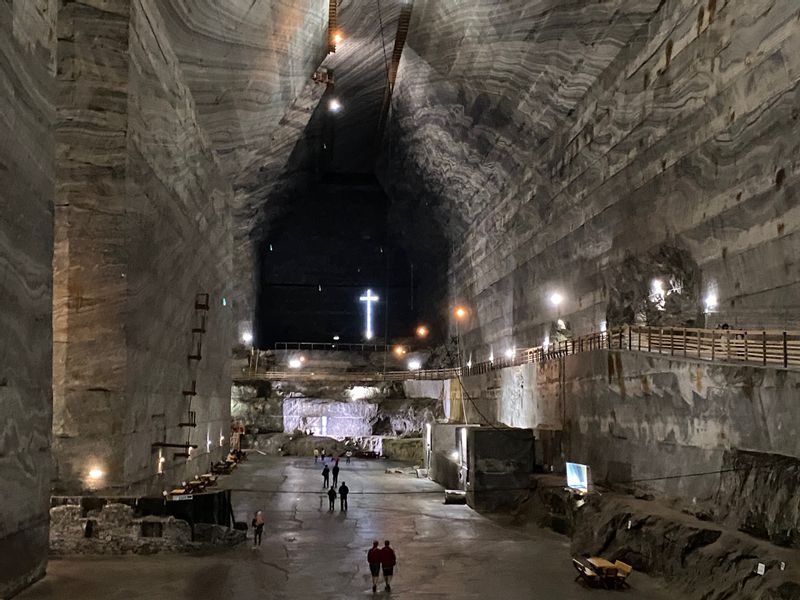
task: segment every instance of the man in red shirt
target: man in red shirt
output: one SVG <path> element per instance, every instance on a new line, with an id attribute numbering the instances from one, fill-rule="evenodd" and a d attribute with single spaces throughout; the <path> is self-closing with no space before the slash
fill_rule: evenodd
<path id="1" fill-rule="evenodd" d="M 396 556 L 394 551 L 390 546 L 390 540 L 385 540 L 384 546 L 380 551 L 380 555 L 383 572 L 386 585 L 385 586 L 386 591 L 391 591 L 391 581 L 393 574 L 393 570 L 396 564 Z"/>
<path id="2" fill-rule="evenodd" d="M 373 546 L 368 552 L 367 558 L 373 582 L 372 589 L 373 593 L 375 593 L 377 589 L 377 583 L 380 575 L 381 563 L 381 549 L 378 547 L 379 543 L 377 540 L 373 542 Z"/>

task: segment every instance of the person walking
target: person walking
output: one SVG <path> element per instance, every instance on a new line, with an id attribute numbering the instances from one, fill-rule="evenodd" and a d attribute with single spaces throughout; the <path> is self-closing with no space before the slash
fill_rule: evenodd
<path id="1" fill-rule="evenodd" d="M 323 481 L 323 486 L 324 488 L 328 488 L 330 484 L 329 483 L 329 476 L 330 470 L 327 465 L 325 465 L 322 471 Z"/>
<path id="2" fill-rule="evenodd" d="M 263 531 L 265 522 L 263 518 L 262 511 L 255 511 L 254 517 L 251 524 L 254 529 L 254 541 L 253 546 L 254 548 L 261 545 Z"/>
<path id="3" fill-rule="evenodd" d="M 333 477 L 333 486 L 336 486 L 338 483 L 338 477 L 340 469 L 339 468 L 338 464 L 334 464 L 332 471 Z"/>
<path id="4" fill-rule="evenodd" d="M 351 460 L 351 458 L 353 454 L 351 450 L 347 450 L 345 454 L 346 458 L 346 464 L 350 464 Z"/>
<path id="5" fill-rule="evenodd" d="M 340 511 L 348 511 L 348 499 L 349 489 L 344 481 L 343 481 L 341 486 L 339 487 L 340 505 Z"/>
<path id="6" fill-rule="evenodd" d="M 397 562 L 395 552 L 390 546 L 390 541 L 385 539 L 384 546 L 380 551 L 381 562 L 385 583 L 385 587 L 386 591 L 391 591 L 391 582 L 393 575 L 393 570 Z"/>
<path id="7" fill-rule="evenodd" d="M 335 500 L 337 495 L 335 487 L 331 486 L 327 493 L 329 500 L 329 512 L 335 511 Z"/>
<path id="8" fill-rule="evenodd" d="M 377 583 L 380 577 L 381 563 L 381 551 L 379 547 L 379 542 L 375 540 L 371 549 L 368 551 L 367 558 L 372 579 L 372 590 L 374 594 L 377 590 Z"/>
<path id="9" fill-rule="evenodd" d="M 315 465 L 318 461 L 319 457 L 319 449 L 315 447 L 314 452 L 313 450 Z"/>

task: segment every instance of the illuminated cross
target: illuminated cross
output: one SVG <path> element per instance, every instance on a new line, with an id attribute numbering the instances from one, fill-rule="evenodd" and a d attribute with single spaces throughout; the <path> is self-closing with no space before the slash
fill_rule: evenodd
<path id="1" fill-rule="evenodd" d="M 378 296 L 374 295 L 370 289 L 368 289 L 365 294 L 360 297 L 359 300 L 366 303 L 366 328 L 365 337 L 369 340 L 373 338 L 372 321 L 372 303 L 376 302 L 379 300 Z"/>

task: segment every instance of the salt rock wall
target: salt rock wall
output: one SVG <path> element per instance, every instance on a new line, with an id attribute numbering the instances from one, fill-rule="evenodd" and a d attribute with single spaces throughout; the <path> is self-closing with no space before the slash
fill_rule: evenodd
<path id="1" fill-rule="evenodd" d="M 56 2 L 48 0 L 18 0 L 0 3 L 0 132 L 0 214 L 0 357 L 0 531 L 0 597 L 5 598 L 44 575 L 47 553 L 50 468 L 50 433 L 52 413 L 51 369 L 52 351 L 52 229 L 55 169 L 52 126 L 55 119 L 55 36 Z"/>
<path id="2" fill-rule="evenodd" d="M 284 432 L 313 430 L 317 436 L 339 437 L 368 436 L 372 434 L 372 423 L 375 419 L 378 409 L 376 404 L 359 400 L 350 402 L 337 402 L 333 401 L 300 397 L 289 397 L 284 400 Z"/>
<path id="3" fill-rule="evenodd" d="M 621 351 L 596 351 L 542 364 L 515 367 L 464 379 L 464 388 L 470 399 L 464 401 L 469 423 L 489 421 L 536 429 L 539 440 L 551 431 L 562 429 L 561 459 L 590 465 L 594 481 L 616 484 L 624 489 L 676 500 L 686 510 L 719 520 L 730 520 L 740 527 L 780 541 L 780 535 L 796 525 L 781 525 L 795 519 L 791 510 L 779 519 L 781 497 L 794 497 L 797 481 L 795 461 L 800 458 L 800 414 L 796 409 L 795 391 L 800 382 L 800 373 L 735 365 L 721 365 Z M 743 472 L 736 474 L 721 474 L 732 466 Z M 762 524 L 770 519 L 777 525 L 767 527 Z M 752 493 L 736 495 L 747 487 Z"/>
<path id="4" fill-rule="evenodd" d="M 634 313 L 614 305 L 614 298 L 640 298 L 653 278 L 691 275 L 690 303 L 675 314 L 676 321 L 697 323 L 705 296 L 715 294 L 720 305 L 712 320 L 757 327 L 797 327 L 799 215 L 797 187 L 799 52 L 798 5 L 790 0 L 718 1 L 714 0 L 578 1 L 515 0 L 491 5 L 475 0 L 415 1 L 408 42 L 401 63 L 379 174 L 399 213 L 415 218 L 420 228 L 432 212 L 450 242 L 450 298 L 470 303 L 473 318 L 461 328 L 465 343 L 479 361 L 508 347 L 540 344 L 556 317 L 566 318 L 575 334 L 598 329 L 601 321 Z M 565 297 L 559 313 L 546 302 L 553 289 Z"/>
<path id="5" fill-rule="evenodd" d="M 310 77 L 326 56 L 328 43 L 328 0 L 285 2 L 278 0 L 164 0 L 157 3 L 169 43 L 177 57 L 184 81 L 192 93 L 200 126 L 207 133 L 211 146 L 234 190 L 233 221 L 237 271 L 233 296 L 236 319 L 249 322 L 252 315 L 255 265 L 253 229 L 258 229 L 266 218 L 265 200 L 280 189 L 290 164 L 290 158 L 325 90 L 325 86 L 313 83 Z"/>
<path id="6" fill-rule="evenodd" d="M 373 435 L 400 436 L 419 434 L 424 424 L 444 417 L 443 382 L 407 382 L 374 386 L 357 386 L 310 380 L 306 381 L 274 382 L 267 386 L 234 385 L 231 392 L 232 419 L 236 425 L 244 425 L 249 433 L 281 431 L 287 432 L 313 430 L 316 435 L 336 437 L 369 436 Z"/>
<path id="7" fill-rule="evenodd" d="M 96 487 L 121 492 L 159 492 L 169 483 L 196 472 L 196 467 L 164 450 L 164 475 L 158 475 L 158 456 L 151 444 L 192 442 L 198 446 L 193 455 L 204 464 L 224 453 L 220 438 L 230 430 L 230 390 L 227 349 L 232 345 L 232 315 L 220 300 L 229 294 L 232 269 L 231 208 L 232 194 L 197 118 L 196 108 L 154 0 L 103 4 L 68 3 L 59 11 L 59 115 L 56 134 L 58 173 L 54 298 L 55 316 L 54 448 L 58 491 L 72 493 Z M 196 293 L 209 293 L 210 303 L 198 368 L 186 359 L 194 350 L 191 329 L 200 325 L 195 314 Z M 195 380 L 197 393 L 191 402 L 198 426 L 190 430 L 177 425 L 187 420 L 188 403 L 181 391 L 189 389 Z M 106 473 L 100 482 L 87 480 L 88 470 L 97 467 Z"/>
<path id="8" fill-rule="evenodd" d="M 245 385 L 232 385 L 231 390 L 231 420 L 236 425 L 244 425 L 250 432 L 257 433 L 284 432 L 283 411 L 283 397 L 271 394 L 271 388 L 266 389 Z"/>

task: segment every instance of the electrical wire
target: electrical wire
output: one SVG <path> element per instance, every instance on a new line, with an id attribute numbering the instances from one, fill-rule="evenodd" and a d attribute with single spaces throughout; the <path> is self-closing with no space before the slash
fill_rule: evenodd
<path id="1" fill-rule="evenodd" d="M 382 17 L 382 13 L 380 4 L 380 0 L 376 0 L 378 11 L 380 28 L 382 47 L 384 59 L 385 67 L 387 87 L 391 83 L 390 78 L 389 64 L 388 59 L 386 46 L 384 34 L 384 27 Z"/>

